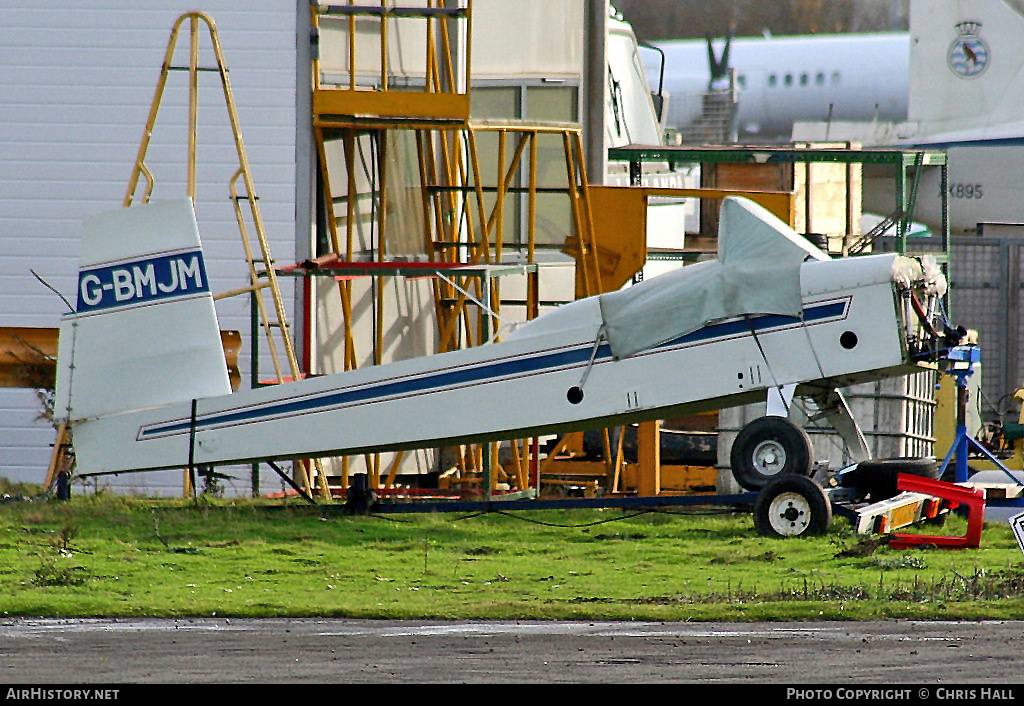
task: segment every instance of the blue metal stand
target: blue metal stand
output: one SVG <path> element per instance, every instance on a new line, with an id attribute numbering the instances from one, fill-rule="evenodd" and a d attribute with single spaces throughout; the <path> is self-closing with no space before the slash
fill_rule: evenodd
<path id="1" fill-rule="evenodd" d="M 939 469 L 939 477 L 942 477 L 949 463 L 955 455 L 956 462 L 955 471 L 955 482 L 964 484 L 968 479 L 968 459 L 971 448 L 980 453 L 999 468 L 1016 484 L 1023 485 L 1001 462 L 968 433 L 966 425 L 967 387 L 967 380 L 973 373 L 975 364 L 980 362 L 980 349 L 975 346 L 956 346 L 948 352 L 947 358 L 950 362 L 950 368 L 945 372 L 956 379 L 957 395 L 957 423 L 955 439 Z"/>

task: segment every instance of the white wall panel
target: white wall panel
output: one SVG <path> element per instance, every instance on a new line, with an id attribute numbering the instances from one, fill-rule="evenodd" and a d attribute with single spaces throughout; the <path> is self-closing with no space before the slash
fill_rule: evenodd
<path id="1" fill-rule="evenodd" d="M 26 0 L 6 0 L 0 8 L 0 326 L 56 327 L 65 305 L 33 277 L 31 269 L 74 300 L 81 221 L 87 215 L 120 207 L 142 135 L 173 23 L 182 13 L 196 9 L 192 0 L 68 0 L 53 4 Z M 205 0 L 201 8 L 216 22 L 264 222 L 276 260 L 289 263 L 296 258 L 296 129 L 298 117 L 297 66 L 297 19 L 307 6 L 302 0 Z M 246 269 L 227 184 L 238 163 L 217 73 L 203 72 L 200 79 L 196 210 L 213 288 L 218 292 L 246 285 Z M 31 390 L 0 390 L 0 477 L 41 482 L 49 459 L 52 430 L 35 420 L 39 407 Z M 173 199 L 185 195 L 187 72 L 173 71 L 170 76 L 146 162 L 158 179 L 153 199 Z M 248 301 L 237 297 L 218 306 L 222 328 L 240 329 L 248 339 Z M 174 64 L 186 65 L 189 38 L 187 23 L 179 34 Z M 214 66 L 206 25 L 200 24 L 201 66 Z M 172 486 L 180 487 L 180 478 L 171 476 Z"/>

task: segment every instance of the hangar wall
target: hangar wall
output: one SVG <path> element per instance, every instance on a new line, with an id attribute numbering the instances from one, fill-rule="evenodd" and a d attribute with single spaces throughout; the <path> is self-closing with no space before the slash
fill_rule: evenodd
<path id="1" fill-rule="evenodd" d="M 74 298 L 82 217 L 121 206 L 142 136 L 172 26 L 180 15 L 197 8 L 185 0 L 69 0 L 54 4 L 22 0 L 7 0 L 0 9 L 0 224 L 0 326 L 56 327 L 66 305 L 34 277 L 32 270 L 67 297 Z M 295 119 L 304 96 L 295 87 L 309 75 L 305 41 L 297 42 L 308 22 L 308 4 L 302 0 L 204 0 L 201 9 L 216 23 L 265 226 L 276 259 L 287 261 L 307 256 L 295 250 L 309 244 L 309 208 L 295 205 L 309 199 L 307 122 Z M 207 266 L 215 292 L 247 285 L 246 268 L 227 184 L 238 164 L 218 74 L 200 74 L 197 161 L 197 217 L 207 253 Z M 55 434 L 48 424 L 36 419 L 41 409 L 33 390 L 0 389 L 0 476 L 17 481 L 42 482 Z M 180 198 L 185 195 L 187 73 L 171 72 L 146 161 L 156 179 L 153 200 Z M 222 328 L 249 331 L 248 298 L 233 297 L 217 304 Z M 181 474 L 126 476 L 110 483 L 181 492 Z M 187 65 L 189 40 L 187 26 L 178 38 L 174 63 Z M 213 56 L 205 26 L 200 26 L 200 66 L 209 66 Z M 248 380 L 247 347 L 243 349 L 243 380 Z"/>

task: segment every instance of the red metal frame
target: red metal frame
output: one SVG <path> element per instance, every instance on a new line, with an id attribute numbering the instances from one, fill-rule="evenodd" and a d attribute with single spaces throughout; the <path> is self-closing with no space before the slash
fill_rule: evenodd
<path id="1" fill-rule="evenodd" d="M 927 544 L 947 548 L 979 548 L 984 519 L 985 499 L 985 490 L 978 488 L 972 488 L 923 477 L 904 474 L 897 474 L 897 486 L 899 490 L 931 495 L 947 501 L 947 507 L 951 510 L 965 504 L 968 510 L 968 529 L 963 537 L 937 535 L 894 534 L 889 546 L 896 548 L 908 548 Z"/>

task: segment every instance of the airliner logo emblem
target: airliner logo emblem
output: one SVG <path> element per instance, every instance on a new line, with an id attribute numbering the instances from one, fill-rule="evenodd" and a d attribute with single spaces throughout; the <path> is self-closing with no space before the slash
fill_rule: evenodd
<path id="1" fill-rule="evenodd" d="M 963 21 L 955 25 L 958 35 L 950 46 L 947 57 L 949 67 L 954 74 L 963 79 L 973 79 L 982 75 L 988 67 L 990 55 L 987 44 L 980 38 L 979 34 L 982 24 L 976 21 Z"/>

